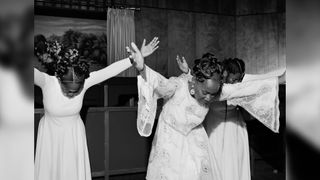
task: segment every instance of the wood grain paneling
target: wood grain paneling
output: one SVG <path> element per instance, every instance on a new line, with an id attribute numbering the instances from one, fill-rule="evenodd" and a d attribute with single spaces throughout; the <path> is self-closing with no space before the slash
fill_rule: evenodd
<path id="1" fill-rule="evenodd" d="M 237 17 L 236 24 L 237 22 L 236 41 L 237 45 L 236 46 L 237 55 L 236 56 L 244 60 L 246 64 L 246 73 L 264 73 L 284 67 L 285 63 L 284 46 L 283 38 L 284 25 L 280 25 L 284 22 L 277 13 L 273 14 L 256 15 L 248 16 L 243 16 Z"/>
<path id="2" fill-rule="evenodd" d="M 153 37 L 158 36 L 160 41 L 159 49 L 150 56 L 151 57 L 146 58 L 146 64 L 152 68 L 156 70 L 163 75 L 168 75 L 168 66 L 167 62 L 168 52 L 168 22 L 167 11 L 158 9 L 146 8 L 142 8 L 141 11 L 136 11 L 135 16 L 136 38 L 136 43 L 140 46 L 144 38 L 146 38 L 147 42 L 151 41 Z"/>
<path id="3" fill-rule="evenodd" d="M 213 52 L 218 58 L 235 57 L 235 17 L 229 16 L 211 14 L 186 12 L 182 11 L 162 10 L 150 8 L 142 8 L 141 11 L 137 11 L 135 15 L 136 31 L 136 40 L 139 45 L 144 38 L 150 39 L 157 35 L 160 39 L 160 47 L 156 52 L 146 59 L 146 64 L 161 74 L 167 77 L 179 75 L 181 73 L 179 70 L 175 59 L 177 54 L 184 56 L 187 60 L 190 66 L 192 66 L 195 59 L 200 57 L 207 52 Z"/>
<path id="4" fill-rule="evenodd" d="M 285 10 L 285 0 L 236 0 L 236 15 L 241 15 L 256 14 L 269 13 L 284 12 Z"/>
<path id="5" fill-rule="evenodd" d="M 169 11 L 168 14 L 168 76 L 176 76 L 182 74 L 179 70 L 176 62 L 176 58 L 177 54 L 182 54 L 186 59 L 191 60 L 195 59 L 195 27 L 194 14 L 192 13 L 173 11 Z"/>
<path id="6" fill-rule="evenodd" d="M 235 17 L 227 16 L 223 16 L 203 14 L 196 14 L 196 56 L 197 58 L 201 57 L 204 53 L 210 52 L 216 55 L 218 59 L 222 59 L 226 57 L 235 57 Z"/>

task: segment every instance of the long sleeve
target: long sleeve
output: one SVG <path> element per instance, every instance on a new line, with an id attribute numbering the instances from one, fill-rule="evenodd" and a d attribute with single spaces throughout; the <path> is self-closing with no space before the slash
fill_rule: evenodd
<path id="1" fill-rule="evenodd" d="M 145 79 L 139 75 L 137 83 L 138 83 L 138 96 L 139 98 L 138 107 L 137 128 L 140 135 L 147 137 L 151 134 L 153 126 L 157 108 L 157 99 L 162 98 L 166 99 L 171 97 L 175 92 L 178 86 L 178 84 L 175 78 L 166 79 L 166 78 L 162 76 L 158 73 L 146 66 L 145 69 Z"/>
<path id="2" fill-rule="evenodd" d="M 100 70 L 93 72 L 90 73 L 90 76 L 87 80 L 86 78 L 85 87 L 86 89 L 90 88 L 92 86 L 102 82 L 117 75 L 123 71 L 131 67 L 132 66 L 130 61 L 129 58 L 128 58 L 115 62 L 108 66 Z"/>
<path id="3" fill-rule="evenodd" d="M 42 72 L 35 68 L 34 69 L 34 84 L 42 88 L 44 86 L 45 82 L 46 74 Z"/>
<path id="4" fill-rule="evenodd" d="M 274 132 L 278 132 L 279 128 L 279 109 L 278 86 L 278 77 L 263 79 L 261 80 L 251 81 L 233 84 L 224 84 L 221 95 L 220 100 L 227 100 L 228 105 L 238 105 L 242 107 L 258 120 Z"/>
<path id="5" fill-rule="evenodd" d="M 279 76 L 283 75 L 286 70 L 285 68 L 281 68 L 283 69 L 276 70 L 268 73 L 262 74 L 245 74 L 245 75 L 242 82 L 252 81 L 257 80 L 261 80 L 275 77 L 279 77 Z"/>

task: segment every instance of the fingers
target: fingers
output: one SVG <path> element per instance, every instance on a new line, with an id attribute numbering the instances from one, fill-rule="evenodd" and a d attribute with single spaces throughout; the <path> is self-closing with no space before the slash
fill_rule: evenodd
<path id="1" fill-rule="evenodd" d="M 159 46 L 157 46 L 153 48 L 153 52 L 159 48 Z"/>
<path id="2" fill-rule="evenodd" d="M 159 37 L 154 37 L 152 41 L 151 40 L 150 45 L 155 46 L 159 43 L 158 38 Z"/>
<path id="3" fill-rule="evenodd" d="M 135 43 L 131 42 L 131 47 L 132 47 L 134 52 L 137 53 L 135 52 L 139 52 L 139 50 Z"/>
<path id="4" fill-rule="evenodd" d="M 176 59 L 179 64 L 180 59 L 179 55 L 177 55 L 176 58 Z"/>
<path id="5" fill-rule="evenodd" d="M 146 43 L 146 39 L 144 39 L 141 47 L 144 47 Z"/>
<path id="6" fill-rule="evenodd" d="M 126 49 L 128 53 L 133 54 L 134 52 L 127 46 L 126 45 Z"/>
<path id="7" fill-rule="evenodd" d="M 179 62 L 179 64 L 183 62 L 179 55 L 177 55 L 177 59 L 176 57 L 178 64 Z"/>
<path id="8" fill-rule="evenodd" d="M 158 45 L 160 41 L 157 40 L 153 45 L 153 46 L 157 46 Z"/>
<path id="9" fill-rule="evenodd" d="M 182 58 L 182 62 L 186 62 L 185 58 L 183 56 Z"/>

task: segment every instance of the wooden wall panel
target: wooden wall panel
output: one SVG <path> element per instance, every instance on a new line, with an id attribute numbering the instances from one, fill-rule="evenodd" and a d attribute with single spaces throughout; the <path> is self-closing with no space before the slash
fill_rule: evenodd
<path id="1" fill-rule="evenodd" d="M 142 8 L 141 11 L 137 11 L 135 15 L 136 29 L 136 42 L 140 45 L 144 37 L 149 40 L 155 36 L 160 37 L 160 48 L 152 55 L 148 58 L 146 58 L 146 64 L 157 71 L 161 74 L 167 77 L 179 75 L 180 73 L 175 59 L 177 54 L 184 55 L 191 67 L 195 59 L 201 57 L 204 53 L 209 52 L 216 54 L 218 58 L 233 57 L 235 56 L 235 16 L 229 16 L 201 13 L 196 13 L 180 11 L 164 10 L 149 8 Z"/>
<path id="2" fill-rule="evenodd" d="M 146 59 L 146 64 L 152 68 L 156 70 L 163 75 L 168 75 L 168 66 L 167 62 L 168 52 L 168 24 L 167 11 L 158 9 L 146 8 L 142 8 L 141 11 L 136 11 L 135 14 L 136 41 L 136 43 L 140 46 L 144 38 L 146 38 L 147 42 L 151 41 L 153 37 L 158 36 L 160 41 L 159 48 L 156 52 Z"/>
<path id="3" fill-rule="evenodd" d="M 283 12 L 285 11 L 285 0 L 236 0 L 236 15 L 240 15 L 268 13 Z"/>
<path id="4" fill-rule="evenodd" d="M 279 67 L 286 67 L 286 14 L 284 13 L 280 13 L 279 15 L 278 13 L 279 27 L 279 61 L 278 63 Z"/>
<path id="5" fill-rule="evenodd" d="M 278 21 L 282 21 L 277 13 L 272 14 L 257 15 L 247 16 L 241 16 L 237 18 L 236 46 L 237 54 L 236 56 L 244 60 L 246 64 L 246 72 L 251 73 L 265 73 L 273 70 L 280 69 L 278 68 L 285 65 L 284 51 L 283 49 L 284 43 L 282 39 L 280 42 L 280 36 L 283 36 L 284 29 L 282 24 L 280 29 L 280 22 Z"/>
<path id="6" fill-rule="evenodd" d="M 235 17 L 229 16 L 210 15 L 206 14 L 196 14 L 196 56 L 197 58 L 201 57 L 205 53 L 210 52 L 216 55 L 218 59 L 222 59 L 228 57 L 235 57 Z"/>
<path id="7" fill-rule="evenodd" d="M 169 11 L 168 14 L 168 58 L 167 56 L 168 62 L 168 76 L 176 76 L 182 74 L 179 70 L 176 62 L 176 58 L 177 54 L 183 54 L 188 61 L 195 59 L 195 27 L 194 14 L 192 13 L 173 11 Z"/>

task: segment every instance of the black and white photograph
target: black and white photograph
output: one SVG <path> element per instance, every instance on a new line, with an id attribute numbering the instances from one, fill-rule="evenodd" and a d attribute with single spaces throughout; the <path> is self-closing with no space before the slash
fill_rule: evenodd
<path id="1" fill-rule="evenodd" d="M 35 141 L 34 180 L 163 180 L 284 180 L 286 172 L 285 159 L 285 135 L 286 43 L 285 31 L 286 31 L 285 1 L 204 0 L 200 1 L 183 0 L 169 1 L 162 0 L 144 1 L 125 0 L 70 1 L 35 0 L 34 33 L 34 111 Z"/>

